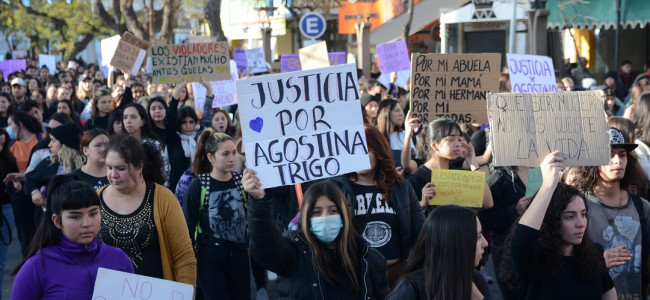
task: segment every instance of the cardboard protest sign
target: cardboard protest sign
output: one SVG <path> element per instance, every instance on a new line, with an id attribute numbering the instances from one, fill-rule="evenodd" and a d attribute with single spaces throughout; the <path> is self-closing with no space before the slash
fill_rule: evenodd
<path id="1" fill-rule="evenodd" d="M 146 51 L 150 48 L 150 43 L 134 36 L 134 35 L 129 32 L 125 32 L 122 36 L 118 43 L 114 53 L 110 61 L 110 64 L 118 69 L 128 72 L 132 75 L 136 75 L 146 56 Z"/>
<path id="2" fill-rule="evenodd" d="M 410 62 L 405 40 L 398 40 L 398 41 L 376 45 L 377 57 L 381 73 L 388 73 L 400 71 L 410 69 Z"/>
<path id="3" fill-rule="evenodd" d="M 448 118 L 460 123 L 483 123 L 487 122 L 485 99 L 488 92 L 496 92 L 499 88 L 501 54 L 496 54 L 413 54 L 411 60 L 411 94 L 410 109 L 419 119 L 419 123 L 427 123 L 437 118 Z"/>
<path id="4" fill-rule="evenodd" d="M 236 63 L 238 72 L 241 73 L 246 73 L 247 71 L 248 66 L 247 61 L 246 52 L 244 49 L 240 48 L 234 48 L 233 53 L 233 58 Z"/>
<path id="5" fill-rule="evenodd" d="M 263 48 L 256 48 L 252 49 L 245 49 L 246 59 L 248 68 L 248 73 L 251 74 L 259 73 L 263 73 L 268 71 L 267 69 L 265 57 L 264 50 Z"/>
<path id="6" fill-rule="evenodd" d="M 215 42 L 213 43 L 185 44 L 161 45 L 153 45 L 151 48 L 152 66 L 153 82 L 173 84 L 185 82 L 193 82 L 198 81 L 200 77 L 207 81 L 226 80 L 231 78 L 230 71 L 230 57 L 229 46 L 227 42 Z"/>
<path id="7" fill-rule="evenodd" d="M 610 159 L 609 138 L 606 116 L 603 107 L 603 100 L 598 91 L 582 92 L 524 93 L 509 93 L 489 94 L 487 106 L 495 166 L 521 166 L 538 167 L 548 153 L 558 150 L 564 159 L 563 164 L 567 166 L 598 166 L 608 164 Z"/>
<path id="8" fill-rule="evenodd" d="M 542 174 L 540 168 L 530 168 L 529 170 L 527 179 L 525 196 L 531 196 L 535 194 L 541 187 L 543 180 Z"/>
<path id="9" fill-rule="evenodd" d="M 343 64 L 346 64 L 346 53 L 344 52 L 330 52 L 329 54 L 328 52 L 329 64 L 331 66 Z"/>
<path id="10" fill-rule="evenodd" d="M 444 205 L 451 204 L 468 207 L 482 207 L 484 191 L 485 176 L 485 172 L 477 172 L 456 170 L 440 169 L 432 169 L 431 181 L 435 184 L 436 195 L 429 201 L 429 205 Z"/>
<path id="11" fill-rule="evenodd" d="M 557 91 L 556 80 L 553 63 L 551 58 L 546 56 L 529 55 L 523 54 L 514 54 L 508 53 L 507 56 L 509 70 L 509 74 L 512 87 L 512 92 L 516 93 L 549 92 Z"/>
<path id="12" fill-rule="evenodd" d="M 100 40 L 101 54 L 101 65 L 105 66 L 109 66 L 118 44 L 121 39 L 120 35 L 116 35 L 105 39 Z"/>
<path id="13" fill-rule="evenodd" d="M 26 70 L 26 59 L 11 59 L 13 60 L 8 60 L 0 61 L 0 70 L 2 70 L 2 73 L 5 80 L 8 80 L 8 76 L 12 73 L 19 70 Z"/>
<path id="14" fill-rule="evenodd" d="M 238 99 L 244 152 L 247 156 L 246 167 L 254 169 L 262 180 L 263 188 L 294 184 L 313 180 L 326 178 L 370 168 L 367 145 L 363 125 L 356 73 L 356 64 L 346 64 L 319 69 L 262 76 L 243 80 L 236 81 Z"/>
<path id="15" fill-rule="evenodd" d="M 56 73 L 56 57 L 53 55 L 43 54 L 39 54 L 39 60 L 38 64 L 39 68 L 43 66 L 43 65 L 47 66 L 48 69 L 50 74 L 53 75 Z"/>
<path id="16" fill-rule="evenodd" d="M 299 49 L 299 53 L 301 64 L 302 70 L 308 70 L 317 68 L 321 68 L 330 66 L 329 59 L 326 42 L 324 41 Z"/>
<path id="17" fill-rule="evenodd" d="M 289 72 L 298 71 L 302 70 L 300 61 L 300 57 L 299 54 L 282 54 L 281 57 L 281 71 L 282 73 Z"/>
<path id="18" fill-rule="evenodd" d="M 233 59 L 230 61 L 231 69 L 231 79 L 228 80 L 216 81 L 211 82 L 214 98 L 212 104 L 212 108 L 230 105 L 237 103 L 237 99 L 235 82 L 238 78 L 236 64 Z M 198 82 L 193 82 L 192 87 L 195 103 L 195 110 L 203 110 L 206 96 L 206 88 Z"/>
<path id="19" fill-rule="evenodd" d="M 146 276 L 117 271 L 99 267 L 91 300 L 128 299 L 193 299 L 194 287 L 188 284 Z"/>

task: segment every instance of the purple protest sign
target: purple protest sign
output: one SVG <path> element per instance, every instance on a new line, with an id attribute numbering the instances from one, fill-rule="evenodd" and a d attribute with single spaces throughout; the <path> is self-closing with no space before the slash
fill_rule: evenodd
<path id="1" fill-rule="evenodd" d="M 346 64 L 346 53 L 344 52 L 329 52 L 328 55 L 329 61 L 331 66 L 342 64 Z"/>
<path id="2" fill-rule="evenodd" d="M 408 51 L 404 40 L 395 41 L 395 42 L 380 44 L 376 45 L 377 55 L 378 60 L 380 69 L 382 73 L 388 73 L 400 71 L 405 70 L 410 68 L 410 63 Z"/>
<path id="3" fill-rule="evenodd" d="M 5 80 L 8 80 L 8 75 L 18 70 L 25 70 L 26 68 L 26 59 L 14 59 L 12 60 L 8 60 L 0 61 L 0 70 L 2 70 L 3 76 Z"/>
<path id="4" fill-rule="evenodd" d="M 240 48 L 234 48 L 233 58 L 236 63 L 238 72 L 242 73 L 246 73 L 247 71 L 248 66 L 247 62 L 246 53 L 244 49 Z"/>
<path id="5" fill-rule="evenodd" d="M 282 54 L 281 57 L 281 73 L 297 71 L 301 71 L 301 66 L 299 54 Z"/>

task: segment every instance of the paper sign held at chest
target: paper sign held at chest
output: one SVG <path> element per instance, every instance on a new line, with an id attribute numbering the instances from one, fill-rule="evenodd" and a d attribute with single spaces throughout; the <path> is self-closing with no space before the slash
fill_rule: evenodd
<path id="1" fill-rule="evenodd" d="M 485 173 L 468 171 L 454 170 L 432 169 L 431 182 L 435 184 L 434 190 L 436 191 L 436 195 L 429 201 L 429 205 L 445 205 L 450 204 L 468 207 L 482 207 L 485 182 Z"/>
<path id="2" fill-rule="evenodd" d="M 92 300 L 127 299 L 159 299 L 182 300 L 189 300 L 193 299 L 194 289 L 192 285 L 177 282 L 112 270 L 103 268 L 99 268 L 97 274 Z"/>
<path id="3" fill-rule="evenodd" d="M 597 91 L 582 92 L 524 93 L 504 93 L 488 95 L 488 115 L 490 122 L 490 133 L 493 149 L 495 166 L 521 166 L 538 167 L 547 154 L 557 150 L 564 159 L 563 164 L 567 166 L 598 166 L 608 164 L 610 159 L 609 138 L 606 116 L 603 107 L 603 100 Z"/>

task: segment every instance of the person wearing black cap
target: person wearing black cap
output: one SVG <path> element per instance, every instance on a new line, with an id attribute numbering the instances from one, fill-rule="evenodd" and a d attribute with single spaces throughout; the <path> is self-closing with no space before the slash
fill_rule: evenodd
<path id="1" fill-rule="evenodd" d="M 589 223 L 587 230 L 594 242 L 599 244 L 605 249 L 604 256 L 609 273 L 614 282 L 619 299 L 646 299 L 648 285 L 647 276 L 648 268 L 644 267 L 648 262 L 648 255 L 650 248 L 650 203 L 646 200 L 635 194 L 636 187 L 642 184 L 643 172 L 639 166 L 636 157 L 630 154 L 637 146 L 633 143 L 618 129 L 609 127 L 611 156 L 609 164 L 597 167 L 580 167 L 576 168 L 574 186 L 584 193 L 587 199 L 587 212 Z"/>
<path id="2" fill-rule="evenodd" d="M 368 123 L 372 125 L 376 125 L 376 120 L 380 98 L 378 95 L 373 95 L 366 93 L 362 94 L 360 99 L 362 107 L 363 119 L 364 123 Z"/>
<path id="3" fill-rule="evenodd" d="M 50 142 L 48 146 L 50 149 L 51 155 L 49 159 L 42 160 L 32 171 L 26 174 L 25 190 L 31 197 L 33 203 L 37 206 L 44 206 L 44 189 L 52 177 L 56 175 L 69 173 L 82 166 L 84 158 L 80 151 L 80 131 L 74 123 L 67 123 L 53 129 L 50 133 Z"/>

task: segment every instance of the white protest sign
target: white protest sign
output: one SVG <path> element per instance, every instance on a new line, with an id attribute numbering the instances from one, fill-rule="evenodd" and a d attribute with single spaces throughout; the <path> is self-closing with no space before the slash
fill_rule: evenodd
<path id="1" fill-rule="evenodd" d="M 523 54 L 514 54 L 508 53 L 507 56 L 509 70 L 509 74 L 512 87 L 512 92 L 517 93 L 550 92 L 557 91 L 555 74 L 552 59 L 546 56 L 529 55 Z"/>
<path id="2" fill-rule="evenodd" d="M 194 289 L 192 285 L 166 280 L 123 272 L 103 268 L 99 267 L 93 293 L 91 300 L 133 299 L 159 299 L 182 300 L 192 300 Z"/>
<path id="3" fill-rule="evenodd" d="M 230 105 L 237 103 L 237 96 L 235 82 L 238 78 L 238 73 L 235 60 L 231 60 L 230 63 L 231 80 L 213 81 L 211 82 L 214 98 L 212 104 L 212 108 Z M 206 94 L 206 88 L 198 82 L 192 82 L 192 88 L 194 96 L 196 110 L 203 110 Z"/>
<path id="4" fill-rule="evenodd" d="M 608 164 L 610 159 L 609 136 L 606 116 L 603 106 L 603 100 L 597 91 L 582 92 L 522 93 L 510 93 L 488 94 L 487 107 L 495 166 L 521 166 L 538 167 L 548 153 L 558 150 L 565 166 L 598 166 Z"/>
<path id="5" fill-rule="evenodd" d="M 355 64 L 346 64 L 325 68 L 269 75 L 236 81 L 243 143 L 247 167 L 254 169 L 262 180 L 262 188 L 268 188 L 326 178 L 370 168 L 360 104 Z"/>
<path id="6" fill-rule="evenodd" d="M 102 65 L 107 66 L 109 65 L 112 59 L 114 53 L 121 38 L 118 34 L 114 36 L 101 40 L 100 44 L 101 46 L 101 61 Z"/>
<path id="7" fill-rule="evenodd" d="M 44 65 L 46 65 L 51 75 L 54 75 L 56 71 L 56 57 L 53 55 L 43 54 L 39 54 L 39 68 L 43 66 Z"/>
<path id="8" fill-rule="evenodd" d="M 330 66 L 329 59 L 326 42 L 323 41 L 318 43 L 299 49 L 299 53 L 302 70 L 307 70 L 326 67 Z"/>
<path id="9" fill-rule="evenodd" d="M 256 48 L 252 49 L 245 49 L 247 64 L 249 68 L 249 74 L 260 73 L 267 72 L 266 62 L 263 48 Z"/>

